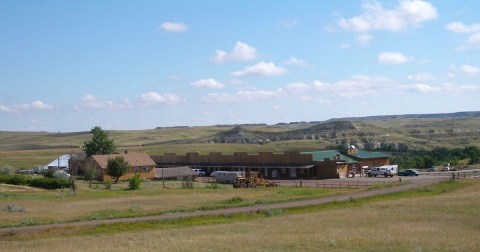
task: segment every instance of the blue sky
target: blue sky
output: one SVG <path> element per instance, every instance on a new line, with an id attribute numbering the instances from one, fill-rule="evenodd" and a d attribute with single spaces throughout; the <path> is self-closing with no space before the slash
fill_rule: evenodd
<path id="1" fill-rule="evenodd" d="M 105 129 L 150 129 L 156 127 L 254 123 L 276 123 L 298 121 L 320 121 L 332 118 L 356 116 L 473 111 L 480 111 L 480 1 L 430 1 L 412 0 L 390 1 L 23 1 L 3 0 L 0 4 L 0 130 L 15 131 L 86 131 L 97 125 Z"/>

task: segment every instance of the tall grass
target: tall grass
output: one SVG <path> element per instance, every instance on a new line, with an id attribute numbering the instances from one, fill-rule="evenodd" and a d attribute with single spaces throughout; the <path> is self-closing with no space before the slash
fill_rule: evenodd
<path id="1" fill-rule="evenodd" d="M 169 251 L 189 251 L 193 250 L 212 251 L 391 251 L 478 251 L 480 247 L 478 240 L 480 234 L 478 212 L 480 205 L 480 182 L 463 182 L 447 183 L 429 187 L 429 190 L 414 190 L 406 193 L 372 198 L 365 200 L 357 200 L 344 203 L 332 203 L 328 208 L 308 208 L 304 211 L 264 213 L 257 214 L 180 219 L 173 221 L 102 225 L 90 229 L 54 230 L 45 236 L 25 236 L 19 240 L 0 241 L 0 246 L 6 251 L 30 250 L 43 251 L 85 250 L 136 251 L 160 250 Z"/>

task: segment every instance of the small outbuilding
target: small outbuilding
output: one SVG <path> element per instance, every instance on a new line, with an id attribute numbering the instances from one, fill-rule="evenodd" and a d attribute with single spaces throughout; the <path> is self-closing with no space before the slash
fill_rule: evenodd
<path id="1" fill-rule="evenodd" d="M 69 168 L 69 160 L 74 157 L 76 156 L 74 155 L 67 154 L 63 155 L 54 160 L 47 165 L 48 169 L 63 170 L 68 170 Z"/>

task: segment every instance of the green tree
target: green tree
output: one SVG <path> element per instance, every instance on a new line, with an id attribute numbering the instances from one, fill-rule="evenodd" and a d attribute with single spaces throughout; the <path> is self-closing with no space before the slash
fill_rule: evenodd
<path id="1" fill-rule="evenodd" d="M 135 190 L 140 189 L 141 182 L 142 182 L 139 174 L 135 174 L 132 178 L 129 179 L 129 189 L 131 190 Z"/>
<path id="2" fill-rule="evenodd" d="M 128 168 L 128 164 L 121 155 L 117 157 L 108 159 L 107 166 L 107 173 L 115 179 L 115 183 L 117 183 L 119 178 L 124 175 L 126 174 Z"/>
<path id="3" fill-rule="evenodd" d="M 113 139 L 108 138 L 108 133 L 103 130 L 102 130 L 100 126 L 95 126 L 97 127 L 92 128 L 90 132 L 93 134 L 93 138 L 88 141 L 84 142 L 84 144 L 83 149 L 88 158 L 89 156 L 96 155 L 110 154 L 112 153 L 116 150 L 116 146 Z"/>
<path id="4" fill-rule="evenodd" d="M 97 175 L 97 171 L 95 167 L 90 165 L 87 165 L 84 172 L 84 179 L 89 181 L 89 186 L 91 189 L 92 185 L 92 181 L 95 177 Z"/>

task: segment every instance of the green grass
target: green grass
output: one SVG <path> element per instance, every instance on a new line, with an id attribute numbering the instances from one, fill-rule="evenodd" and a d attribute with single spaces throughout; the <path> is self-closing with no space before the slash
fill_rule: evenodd
<path id="1" fill-rule="evenodd" d="M 103 224 L 91 227 L 84 227 L 72 229 L 52 229 L 42 233 L 31 236 L 12 236 L 3 238 L 11 240 L 28 240 L 43 239 L 56 236 L 60 232 L 64 238 L 81 236 L 102 235 L 117 235 L 122 232 L 129 233 L 142 232 L 156 230 L 167 230 L 189 228 L 199 226 L 205 226 L 249 222 L 266 218 L 282 217 L 322 212 L 330 212 L 345 209 L 350 209 L 349 211 L 356 212 L 367 206 L 379 204 L 388 211 L 390 207 L 388 202 L 394 202 L 403 200 L 414 199 L 421 202 L 421 198 L 431 198 L 437 196 L 456 192 L 463 189 L 467 189 L 473 185 L 472 181 L 457 181 L 434 184 L 423 188 L 402 192 L 359 199 L 353 199 L 349 201 L 341 202 L 333 202 L 319 205 L 293 208 L 265 210 L 254 213 L 210 216 L 202 216 L 176 219 L 172 220 L 151 221 L 128 223 Z M 245 200 L 240 197 L 234 197 L 224 200 L 224 204 L 238 204 Z M 477 208 L 466 208 L 461 211 L 469 215 L 477 215 Z M 109 211 L 104 211 L 100 217 L 107 218 L 113 213 Z M 451 214 L 454 209 L 438 209 L 446 214 Z M 133 207 L 129 212 L 142 211 Z M 365 215 L 370 214 L 366 211 Z"/>

